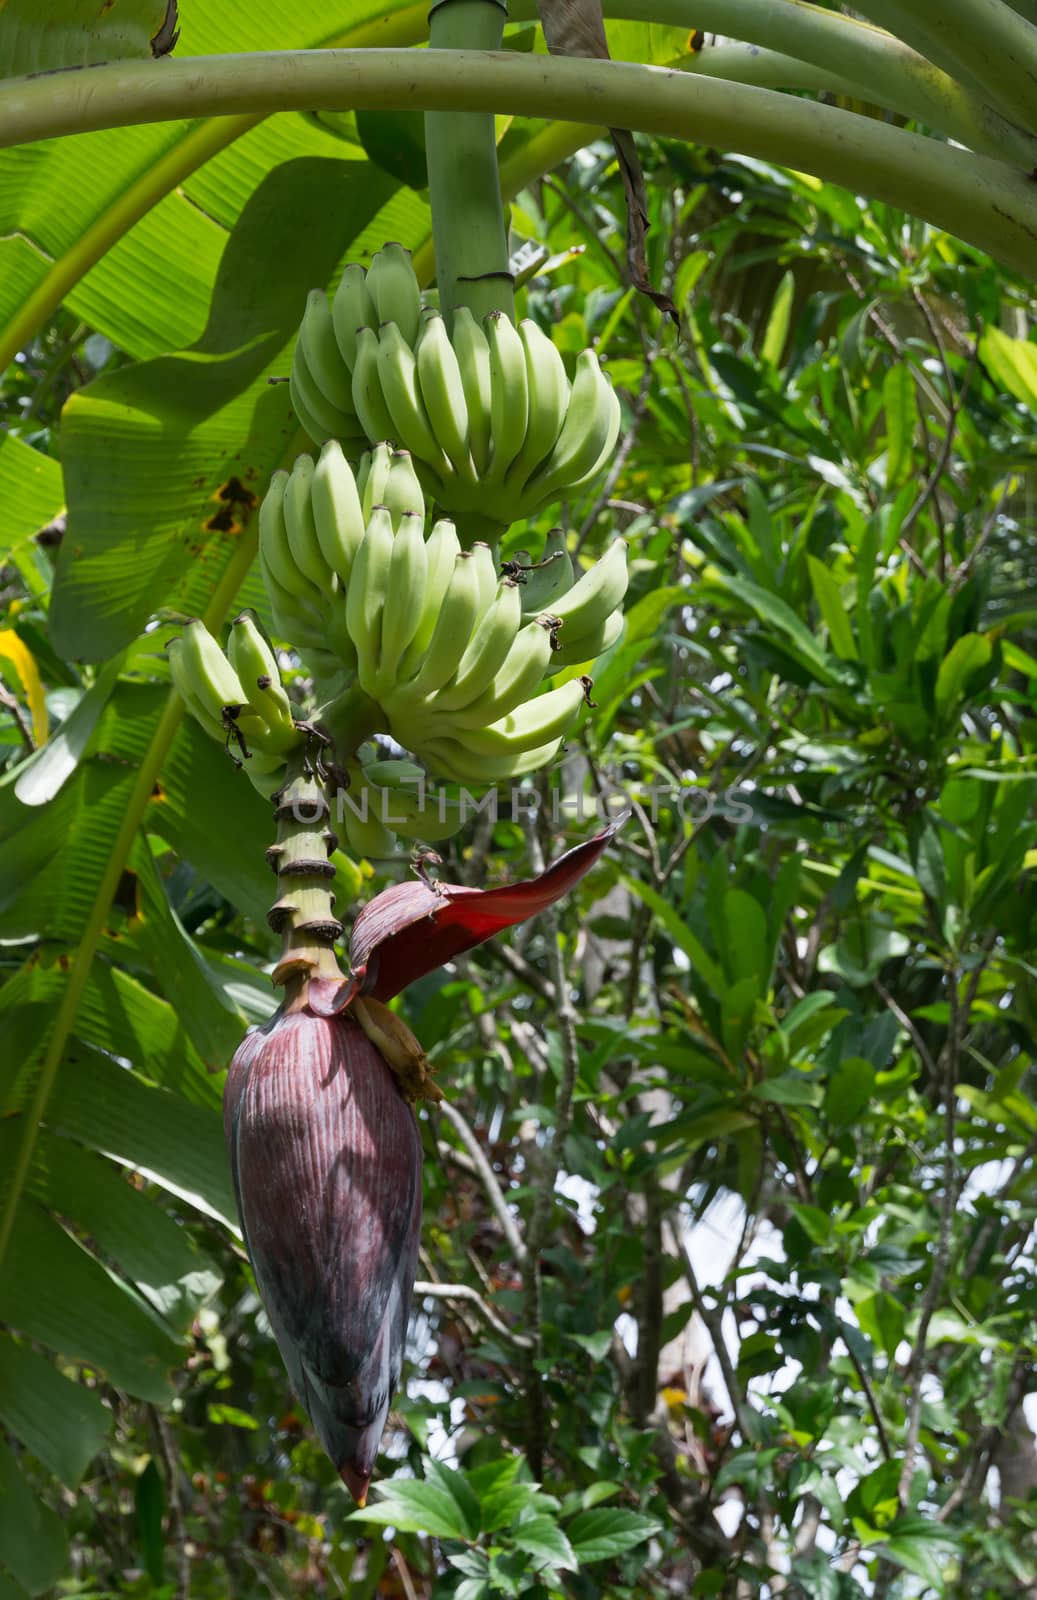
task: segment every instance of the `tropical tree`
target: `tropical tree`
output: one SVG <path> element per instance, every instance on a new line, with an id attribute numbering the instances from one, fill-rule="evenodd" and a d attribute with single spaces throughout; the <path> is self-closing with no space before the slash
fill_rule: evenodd
<path id="1" fill-rule="evenodd" d="M 609 61 L 593 20 L 455 0 L 434 12 L 292 7 L 183 16 L 144 0 L 96 18 L 9 1 L 3 15 L 4 277 L 2 882 L 5 1052 L 0 1174 L 0 1595 L 303 1592 L 442 1594 L 998 1595 L 1035 1589 L 1033 1444 L 1022 1408 L 1032 1375 L 1034 694 L 1032 511 L 1035 17 L 1024 3 L 869 4 L 858 18 L 785 0 L 697 6 L 606 6 Z M 295 1344 L 263 1250 L 237 1135 L 238 1212 L 218 1118 L 224 1074 L 247 1026 L 274 1013 L 270 980 L 331 982 L 335 1036 L 366 1021 L 418 1109 L 425 1212 L 408 1344 L 397 1304 L 393 1349 L 404 1366 L 369 1504 L 354 1512 L 289 1385 Z M 529 443 L 518 496 L 494 500 L 465 391 L 473 502 L 389 406 L 412 460 L 378 452 L 378 399 L 399 405 L 407 359 L 393 345 L 360 384 L 364 349 L 321 343 L 322 290 L 369 293 L 378 348 L 380 273 L 397 309 L 412 292 L 390 240 L 412 252 L 414 349 L 489 324 L 494 373 L 515 372 L 512 324 L 560 420 L 583 370 L 602 442 L 588 479 Z M 427 504 L 453 511 L 460 544 L 489 550 L 505 643 L 546 614 L 562 665 L 532 701 L 542 743 L 514 752 L 448 722 L 485 692 L 476 670 L 433 681 L 429 555 L 407 518 Z M 357 473 L 363 574 L 386 562 L 374 622 L 329 562 L 330 611 L 280 583 L 261 521 L 319 507 L 317 448 L 336 493 Z M 334 921 L 359 905 L 354 972 L 424 944 L 407 988 L 338 993 Z M 622 633 L 570 600 L 620 545 L 630 570 Z M 413 633 L 386 665 L 385 580 L 408 529 Z M 391 790 L 392 820 L 343 806 L 338 848 L 318 815 L 326 767 L 354 797 Z M 565 901 L 534 887 L 563 846 L 584 844 Z M 415 1155 L 377 1189 L 374 1220 L 398 1209 Z M 513 388 L 486 427 L 520 457 Z M 489 907 L 540 918 L 487 945 Z M 383 922 L 385 885 L 425 920 Z M 409 1292 L 398 1249 L 378 1282 Z M 634 813 L 617 835 L 587 844 L 623 808 Z"/>

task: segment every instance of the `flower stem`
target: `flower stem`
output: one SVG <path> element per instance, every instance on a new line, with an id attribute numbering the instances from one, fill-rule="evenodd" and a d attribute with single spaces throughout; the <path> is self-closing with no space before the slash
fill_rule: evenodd
<path id="1" fill-rule="evenodd" d="M 496 148 L 495 118 L 493 112 L 426 111 L 425 137 L 440 308 L 450 331 L 456 306 L 467 305 L 479 322 L 492 311 L 502 311 L 514 321 L 514 294 Z M 500 50 L 506 10 L 497 0 L 439 0 L 430 13 L 430 48 Z"/>
<path id="2" fill-rule="evenodd" d="M 273 974 L 273 983 L 297 987 L 302 980 L 313 978 L 338 978 L 342 974 L 333 950 L 344 929 L 334 915 L 334 868 L 329 857 L 337 842 L 328 825 L 331 811 L 314 761 L 317 739 L 289 757 L 286 782 L 275 798 L 276 841 L 267 854 L 268 862 L 278 875 L 278 898 L 267 915 L 272 930 L 283 935 L 282 954 Z"/>

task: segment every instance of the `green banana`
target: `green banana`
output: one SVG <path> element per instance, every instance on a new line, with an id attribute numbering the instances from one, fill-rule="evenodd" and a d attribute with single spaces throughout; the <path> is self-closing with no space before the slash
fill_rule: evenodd
<path id="1" fill-rule="evenodd" d="M 374 507 L 355 560 L 346 595 L 346 625 L 356 650 L 360 683 L 366 693 L 373 694 L 381 646 L 381 624 L 393 549 L 393 532 L 391 516 L 384 507 Z"/>
<path id="2" fill-rule="evenodd" d="M 431 313 L 423 321 L 415 351 L 419 385 L 425 409 L 437 442 L 445 452 L 457 472 L 470 478 L 475 474 L 469 450 L 469 416 L 458 358 L 447 332 L 445 323 L 440 313 Z"/>
<path id="3" fill-rule="evenodd" d="M 398 243 L 391 242 L 384 245 L 374 256 L 368 270 L 366 287 L 374 303 L 379 324 L 390 322 L 397 324 L 404 341 L 412 347 L 417 337 L 421 310 L 421 292 L 413 267 L 410 251 Z"/>
<path id="4" fill-rule="evenodd" d="M 471 636 L 479 614 L 480 588 L 476 556 L 460 550 L 455 559 L 453 569 L 423 661 L 412 679 L 397 686 L 395 694 L 387 698 L 386 709 L 391 715 L 394 703 L 412 707 L 447 683 L 457 669 Z"/>
<path id="5" fill-rule="evenodd" d="M 312 510 L 318 544 L 324 560 L 343 586 L 347 583 L 365 528 L 364 514 L 355 477 L 338 442 L 331 438 L 323 447 L 313 474 L 311 489 Z"/>
<path id="6" fill-rule="evenodd" d="M 273 475 L 259 512 L 259 546 L 261 554 L 275 581 L 282 590 L 313 605 L 319 603 L 319 592 L 301 570 L 294 558 L 287 532 L 285 513 L 285 503 L 290 474 L 286 471 L 278 470 Z"/>
<path id="7" fill-rule="evenodd" d="M 479 583 L 479 603 L 476 621 L 480 621 L 491 605 L 497 592 L 498 578 L 492 550 L 485 541 L 478 540 L 470 547 Z"/>
<path id="8" fill-rule="evenodd" d="M 276 634 L 287 643 L 297 648 L 321 647 L 324 643 L 325 623 L 314 605 L 287 591 L 278 583 L 271 570 L 261 546 L 260 551 L 260 568 L 264 587 L 270 602 Z"/>
<path id="9" fill-rule="evenodd" d="M 503 578 L 493 600 L 475 630 L 451 682 L 435 695 L 430 708 L 436 713 L 449 712 L 468 705 L 484 692 L 502 667 L 515 640 L 522 620 L 520 589 L 513 579 Z"/>
<path id="10" fill-rule="evenodd" d="M 393 834 L 372 812 L 370 792 L 359 794 L 359 807 L 355 807 L 348 795 L 341 809 L 341 824 L 348 849 L 356 857 L 371 860 L 391 859 L 396 853 L 396 842 Z"/>
<path id="11" fill-rule="evenodd" d="M 281 681 L 280 672 L 275 655 L 257 625 L 254 613 L 243 611 L 232 622 L 228 642 L 228 659 L 240 682 L 251 710 L 265 719 L 273 736 L 287 737 L 293 744 L 298 736 L 293 717 L 291 703 Z"/>
<path id="12" fill-rule="evenodd" d="M 618 538 L 609 545 L 601 558 L 579 578 L 569 591 L 551 604 L 550 613 L 561 625 L 559 644 L 564 647 L 570 639 L 577 639 L 592 632 L 620 605 L 625 595 L 628 583 L 625 542 Z"/>
<path id="13" fill-rule="evenodd" d="M 535 748 L 516 753 L 488 755 L 473 752 L 455 738 L 435 737 L 426 741 L 423 748 L 430 766 L 446 778 L 462 784 L 488 785 L 533 772 L 542 767 L 556 755 L 561 743 L 560 737 Z"/>
<path id="14" fill-rule="evenodd" d="M 548 675 L 569 666 L 592 662 L 602 655 L 616 643 L 624 630 L 624 619 L 621 610 L 616 610 L 594 629 L 563 643 L 554 653 L 547 669 Z"/>
<path id="15" fill-rule="evenodd" d="M 302 426 L 316 444 L 322 444 L 328 437 L 345 438 L 355 435 L 360 425 L 352 407 L 347 413 L 333 406 L 316 384 L 306 362 L 301 340 L 297 340 L 289 380 L 289 392 L 292 405 Z"/>
<path id="16" fill-rule="evenodd" d="M 285 490 L 283 512 L 289 547 L 296 567 L 315 587 L 321 596 L 329 596 L 332 584 L 332 571 L 323 554 L 318 538 L 311 496 L 315 467 L 310 455 L 300 455 L 295 461 Z"/>
<path id="17" fill-rule="evenodd" d="M 414 469 L 412 457 L 408 450 L 397 450 L 392 453 L 390 465 L 382 497 L 382 501 L 393 515 L 394 525 L 398 527 L 401 518 L 405 515 L 414 515 L 420 518 L 423 524 L 425 513 L 425 499 L 419 479 Z"/>
<path id="18" fill-rule="evenodd" d="M 321 394 L 340 411 L 348 415 L 356 410 L 352 397 L 350 375 L 342 360 L 335 334 L 331 309 L 324 291 L 319 288 L 309 292 L 299 334 L 299 340 L 307 368 Z"/>
<path id="19" fill-rule="evenodd" d="M 219 742 L 225 741 L 227 733 L 222 721 L 222 712 L 216 716 L 209 710 L 207 702 L 202 700 L 195 691 L 194 676 L 188 673 L 183 660 L 183 639 L 177 635 L 168 641 L 166 648 L 171 680 L 187 710 L 199 723 L 208 735 Z"/>
<path id="20" fill-rule="evenodd" d="M 369 328 L 363 327 L 358 330 L 356 358 L 353 370 L 352 393 L 356 412 L 371 444 L 383 441 L 402 442 L 396 430 L 383 393 L 379 367 L 380 336 Z"/>
<path id="21" fill-rule="evenodd" d="M 403 512 L 393 542 L 381 623 L 381 639 L 378 665 L 370 692 L 377 701 L 394 687 L 401 657 L 413 639 L 420 623 L 424 606 L 428 567 L 423 516 L 415 512 Z"/>
<path id="22" fill-rule="evenodd" d="M 554 343 L 532 319 L 526 318 L 519 323 L 518 332 L 525 358 L 529 404 L 528 426 L 518 452 L 508 471 L 507 480 L 520 493 L 528 480 L 545 461 L 557 443 L 570 402 L 570 387 L 561 355 Z"/>
<path id="23" fill-rule="evenodd" d="M 553 603 L 561 599 L 572 587 L 575 577 L 574 567 L 568 552 L 565 532 L 559 527 L 548 532 L 542 557 L 538 563 L 527 567 L 523 575 L 521 567 L 516 573 L 522 584 L 522 607 L 524 616 L 534 616 L 550 610 Z"/>
<path id="24" fill-rule="evenodd" d="M 209 718 L 219 724 L 226 739 L 231 724 L 238 726 L 244 737 L 262 739 L 266 724 L 252 714 L 241 715 L 247 704 L 244 690 L 222 649 L 201 620 L 193 619 L 187 623 L 181 636 L 182 647 L 179 653 L 179 664 L 185 688 L 201 706 Z"/>
<path id="25" fill-rule="evenodd" d="M 500 484 L 519 452 L 526 435 L 529 417 L 529 393 L 524 347 L 515 326 L 503 312 L 491 312 L 484 323 L 489 351 L 491 398 L 490 408 L 491 458 L 485 477 L 487 483 Z"/>
<path id="26" fill-rule="evenodd" d="M 452 713 L 451 720 L 455 727 L 461 729 L 479 728 L 500 720 L 535 695 L 551 663 L 554 626 L 549 618 L 537 618 L 521 627 L 517 633 L 503 664 L 482 693 Z"/>
<path id="27" fill-rule="evenodd" d="M 526 483 L 526 492 L 540 504 L 552 495 L 582 486 L 598 471 L 615 445 L 621 418 L 619 402 L 594 350 L 586 349 L 579 353 L 568 409 L 555 446 L 541 467 Z"/>
<path id="28" fill-rule="evenodd" d="M 514 754 L 536 748 L 561 738 L 573 723 L 580 709 L 586 702 L 589 681 L 577 677 L 526 702 L 502 718 L 481 728 L 463 730 L 456 734 L 459 743 L 474 753 L 491 756 L 497 753 Z"/>
<path id="29" fill-rule="evenodd" d="M 361 456 L 357 476 L 357 485 L 361 498 L 364 520 L 368 519 L 374 506 L 384 504 L 393 451 L 390 444 L 383 441 L 376 444 Z"/>
<path id="30" fill-rule="evenodd" d="M 491 453 L 491 408 L 492 392 L 489 345 L 485 334 L 467 306 L 458 306 L 454 314 L 452 341 L 457 358 L 469 425 L 469 443 L 476 471 L 481 478 L 489 468 Z"/>
<path id="31" fill-rule="evenodd" d="M 345 266 L 332 303 L 332 320 L 337 343 L 342 359 L 351 372 L 355 365 L 358 330 L 363 326 L 375 330 L 380 319 L 367 286 L 367 273 L 358 263 Z"/>
<path id="32" fill-rule="evenodd" d="M 437 624 L 441 608 L 453 575 L 455 562 L 461 548 L 453 522 L 440 518 L 433 526 L 426 545 L 427 567 L 424 601 L 421 617 L 413 639 L 401 658 L 397 672 L 398 683 L 407 684 L 420 667 Z"/>
<path id="33" fill-rule="evenodd" d="M 388 436 L 400 447 L 406 448 L 438 473 L 450 473 L 450 467 L 434 436 L 420 393 L 417 376 L 417 365 L 413 350 L 404 339 L 396 322 L 386 322 L 379 328 L 378 349 L 378 370 L 382 395 L 392 421 L 393 431 Z"/>

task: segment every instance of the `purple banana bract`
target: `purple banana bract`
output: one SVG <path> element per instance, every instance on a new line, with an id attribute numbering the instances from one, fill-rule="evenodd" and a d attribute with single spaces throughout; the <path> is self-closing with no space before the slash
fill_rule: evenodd
<path id="1" fill-rule="evenodd" d="M 486 891 L 423 881 L 394 886 L 375 897 L 356 917 L 351 950 L 355 970 L 350 978 L 295 979 L 284 1007 L 267 1025 L 250 1030 L 231 1063 L 224 1096 L 224 1122 L 241 1224 L 260 1294 L 292 1382 L 335 1466 L 358 1504 L 364 1504 L 389 1406 L 401 1373 L 421 1224 L 422 1149 L 416 1115 L 403 1095 L 428 1067 L 412 1034 L 381 1004 L 418 977 L 555 902 L 594 864 L 616 832 L 617 822 L 567 853 L 535 879 Z"/>
<path id="2" fill-rule="evenodd" d="M 225 1127 L 242 1226 L 260 1293 L 296 1393 L 353 1497 L 363 1505 L 391 1399 L 401 1373 L 420 1232 L 422 1153 L 416 1118 L 379 1053 L 348 1013 L 325 1019 L 305 1009 L 282 1014 L 248 1035 L 232 1061 L 225 1098 Z"/>

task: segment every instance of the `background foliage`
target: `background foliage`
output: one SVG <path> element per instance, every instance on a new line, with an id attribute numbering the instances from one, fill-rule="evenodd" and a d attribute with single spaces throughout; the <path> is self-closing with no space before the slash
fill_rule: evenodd
<path id="1" fill-rule="evenodd" d="M 408 1378 L 387 1437 L 381 1496 L 356 1515 L 293 1403 L 237 1237 L 218 1117 L 222 1069 L 246 1025 L 270 1013 L 266 807 L 210 742 L 171 710 L 162 646 L 179 616 L 263 602 L 251 565 L 256 500 L 270 471 L 301 449 L 281 377 L 307 289 L 394 237 L 422 252 L 430 230 L 426 199 L 366 156 L 400 142 L 394 122 L 288 115 L 231 131 L 226 123 L 128 130 L 6 152 L 4 316 L 23 329 L 42 280 L 65 273 L 68 292 L 3 372 L 0 781 L 1 1195 L 71 981 L 83 979 L 0 1278 L 0 1597 L 320 1594 L 435 1596 L 983 1596 L 1037 1592 L 1035 1460 L 1023 1402 L 1033 1383 L 1036 951 L 1037 582 L 1032 541 L 1037 359 L 1027 338 L 1031 288 L 945 235 L 826 184 L 716 152 L 644 140 L 653 278 L 669 284 L 687 322 L 681 342 L 624 284 L 622 190 L 607 143 L 554 152 L 551 176 L 532 179 L 540 124 L 500 129 L 526 308 L 570 355 L 594 340 L 625 402 L 622 447 L 605 483 L 566 510 L 574 544 L 593 553 L 619 532 L 634 561 L 627 630 L 596 678 L 597 711 L 531 803 L 478 817 L 446 853 L 445 876 L 485 884 L 520 874 L 591 830 L 596 804 L 635 809 L 609 860 L 560 912 L 409 990 L 406 1016 L 435 1060 L 449 1103 L 421 1115 L 426 1154 L 424 1253 Z M 269 22 L 233 5 L 184 9 L 190 51 L 264 44 Z M 315 32 L 308 7 L 278 8 L 280 45 L 328 43 L 353 23 L 345 4 Z M 208 156 L 108 249 L 118 208 L 156 198 L 158 173 Z M 404 860 L 345 865 L 341 899 L 410 870 Z"/>

